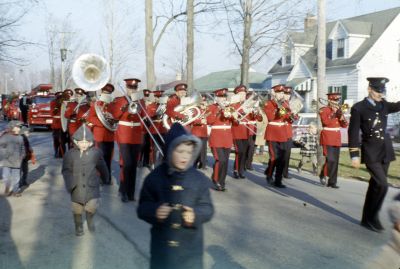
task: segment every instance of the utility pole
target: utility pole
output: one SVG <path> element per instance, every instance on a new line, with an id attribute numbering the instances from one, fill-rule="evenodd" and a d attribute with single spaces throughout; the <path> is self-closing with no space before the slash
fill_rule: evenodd
<path id="1" fill-rule="evenodd" d="M 318 29 L 317 36 L 318 40 L 317 59 L 317 63 L 318 67 L 317 72 L 317 114 L 318 134 L 320 134 L 322 127 L 320 118 L 319 114 L 319 110 L 321 105 L 319 101 L 321 98 L 325 98 L 326 88 L 326 17 L 325 13 L 326 7 L 326 0 L 318 0 Z M 318 160 L 317 164 L 319 165 L 322 158 L 322 148 L 318 146 Z M 318 169 L 319 172 L 319 166 Z"/>
<path id="2" fill-rule="evenodd" d="M 61 45 L 60 49 L 61 57 L 61 91 L 64 91 L 65 89 L 65 65 L 64 63 L 67 57 L 67 50 L 65 47 L 65 36 L 66 32 L 60 32 L 61 36 Z"/>
<path id="3" fill-rule="evenodd" d="M 186 66 L 187 82 L 190 94 L 194 89 L 194 82 L 193 84 L 194 76 L 194 69 L 193 71 L 194 65 L 194 0 L 187 0 L 187 64 Z"/>

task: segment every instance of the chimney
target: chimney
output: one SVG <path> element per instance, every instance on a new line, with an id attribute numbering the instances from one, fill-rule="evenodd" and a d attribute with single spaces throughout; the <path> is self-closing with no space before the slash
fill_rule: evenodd
<path id="1" fill-rule="evenodd" d="M 176 76 L 175 80 L 178 81 L 182 80 L 182 74 L 178 72 L 176 75 Z"/>
<path id="2" fill-rule="evenodd" d="M 314 14 L 307 13 L 306 18 L 304 20 L 304 31 L 306 31 L 316 26 L 317 24 L 317 16 L 313 15 Z"/>

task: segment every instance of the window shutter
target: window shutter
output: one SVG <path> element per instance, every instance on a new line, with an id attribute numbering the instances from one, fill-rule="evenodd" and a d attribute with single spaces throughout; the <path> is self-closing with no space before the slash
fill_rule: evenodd
<path id="1" fill-rule="evenodd" d="M 333 88 L 334 87 L 330 86 L 328 88 L 328 93 L 332 93 L 333 92 Z"/>
<path id="2" fill-rule="evenodd" d="M 341 97 L 343 101 L 347 99 L 347 86 L 342 86 L 341 89 Z"/>

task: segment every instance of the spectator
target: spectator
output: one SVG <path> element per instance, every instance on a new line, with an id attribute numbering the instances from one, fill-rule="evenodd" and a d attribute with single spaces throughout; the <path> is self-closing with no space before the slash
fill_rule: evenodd
<path id="1" fill-rule="evenodd" d="M 0 138 L 0 164 L 3 168 L 3 177 L 5 184 L 5 190 L 4 194 L 7 196 L 20 196 L 19 192 L 18 194 L 22 160 L 25 158 L 25 148 L 22 136 L 20 136 L 20 131 L 22 123 L 19 121 L 10 121 L 8 125 L 7 130 Z"/>
<path id="2" fill-rule="evenodd" d="M 300 151 L 301 159 L 298 165 L 297 169 L 299 173 L 301 173 L 303 165 L 311 161 L 313 169 L 313 175 L 317 175 L 317 149 L 318 145 L 317 130 L 315 123 L 311 123 L 308 128 L 307 133 L 304 133 L 296 143 L 300 145 L 301 147 Z"/>
<path id="3" fill-rule="evenodd" d="M 71 196 L 72 208 L 74 219 L 76 236 L 80 236 L 84 234 L 83 228 L 82 215 L 85 210 L 86 215 L 87 225 L 90 232 L 94 232 L 95 228 L 93 218 L 96 212 L 100 195 L 100 182 L 99 173 L 103 180 L 109 179 L 109 173 L 101 151 L 93 146 L 93 136 L 89 128 L 84 124 L 75 132 L 72 138 L 75 146 L 65 154 L 63 160 L 62 172 L 67 190 Z"/>
<path id="4" fill-rule="evenodd" d="M 203 174 L 194 168 L 193 164 L 199 154 L 201 142 L 198 138 L 187 133 L 182 125 L 175 123 L 167 134 L 164 153 L 165 161 L 154 170 L 145 178 L 141 192 L 137 212 L 139 217 L 152 225 L 151 234 L 151 250 L 150 269 L 157 269 L 198 269 L 203 268 L 203 224 L 211 219 L 214 211 L 209 192 L 209 179 Z"/>

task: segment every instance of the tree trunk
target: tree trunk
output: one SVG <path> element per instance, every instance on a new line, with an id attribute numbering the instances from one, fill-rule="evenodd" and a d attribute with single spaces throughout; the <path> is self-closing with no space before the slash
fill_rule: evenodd
<path id="1" fill-rule="evenodd" d="M 245 5 L 244 23 L 243 42 L 242 54 L 241 73 L 241 84 L 248 86 L 249 84 L 249 69 L 251 40 L 251 35 L 252 13 L 252 0 L 246 0 Z"/>
<path id="2" fill-rule="evenodd" d="M 152 18 L 153 14 L 152 4 L 152 0 L 146 0 L 145 5 L 145 22 L 146 32 L 145 43 L 146 65 L 146 70 L 147 88 L 151 90 L 155 90 L 155 76 L 154 59 L 154 55 L 153 32 L 153 22 Z"/>
<path id="3" fill-rule="evenodd" d="M 186 68 L 187 76 L 187 81 L 189 92 L 189 93 L 194 89 L 193 80 L 194 55 L 194 0 L 187 0 L 187 64 Z"/>

